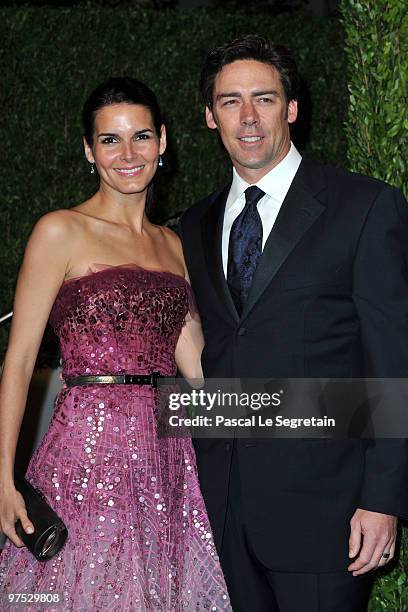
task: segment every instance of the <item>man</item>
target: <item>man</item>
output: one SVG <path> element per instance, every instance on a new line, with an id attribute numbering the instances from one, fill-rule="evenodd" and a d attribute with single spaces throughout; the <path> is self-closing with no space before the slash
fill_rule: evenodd
<path id="1" fill-rule="evenodd" d="M 287 49 L 271 44 L 259 36 L 248 35 L 213 50 L 206 59 L 200 83 L 206 106 L 206 121 L 209 129 L 217 130 L 233 164 L 233 181 L 188 210 L 182 217 L 180 227 L 188 269 L 198 303 L 206 341 L 202 359 L 206 377 L 313 378 L 405 377 L 408 369 L 408 290 L 406 261 L 408 238 L 408 215 L 401 192 L 381 182 L 303 159 L 290 140 L 289 125 L 296 120 L 298 80 L 295 62 Z M 301 439 L 300 440 L 195 440 L 201 484 L 235 612 L 360 612 L 366 609 L 373 568 L 384 566 L 394 555 L 397 516 L 407 516 L 407 446 L 405 440 L 345 440 Z"/>

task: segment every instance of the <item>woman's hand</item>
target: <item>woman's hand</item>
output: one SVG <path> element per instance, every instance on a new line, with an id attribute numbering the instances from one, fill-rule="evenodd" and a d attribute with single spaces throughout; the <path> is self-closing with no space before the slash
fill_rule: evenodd
<path id="1" fill-rule="evenodd" d="M 26 546 L 18 536 L 15 530 L 15 523 L 19 518 L 26 533 L 34 533 L 34 527 L 28 517 L 23 497 L 16 489 L 13 484 L 2 487 L 0 494 L 0 530 L 18 547 Z"/>

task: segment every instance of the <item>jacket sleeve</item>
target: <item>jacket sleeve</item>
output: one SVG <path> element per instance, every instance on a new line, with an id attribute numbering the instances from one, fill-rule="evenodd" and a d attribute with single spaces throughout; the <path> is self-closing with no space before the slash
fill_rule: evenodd
<path id="1" fill-rule="evenodd" d="M 362 230 L 355 256 L 353 272 L 353 299 L 359 317 L 366 378 L 408 378 L 408 205 L 399 189 L 384 186 L 370 208 Z M 402 517 L 408 517 L 408 416 L 400 422 L 401 438 L 381 438 L 381 431 L 378 438 L 369 441 L 366 449 L 364 477 L 359 504 L 360 508 Z"/>

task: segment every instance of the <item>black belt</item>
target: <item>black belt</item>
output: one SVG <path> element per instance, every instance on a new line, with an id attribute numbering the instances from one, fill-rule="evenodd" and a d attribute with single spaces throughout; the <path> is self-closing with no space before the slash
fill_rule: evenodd
<path id="1" fill-rule="evenodd" d="M 71 387 L 81 385 L 106 384 L 121 384 L 150 385 L 155 388 L 157 388 L 157 381 L 160 376 L 158 372 L 154 372 L 148 375 L 136 374 L 108 375 L 91 375 L 79 376 L 65 379 L 66 387 Z"/>

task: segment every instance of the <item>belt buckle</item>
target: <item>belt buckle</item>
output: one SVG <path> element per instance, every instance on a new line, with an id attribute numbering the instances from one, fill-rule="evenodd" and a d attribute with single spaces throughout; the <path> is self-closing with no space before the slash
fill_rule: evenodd
<path id="1" fill-rule="evenodd" d="M 142 382 L 142 378 L 148 379 L 147 375 L 143 375 L 123 374 L 122 377 L 122 384 L 150 384 L 152 387 L 157 388 L 157 380 L 160 376 L 158 372 L 152 372 L 149 377 L 150 380 L 145 383 Z"/>
<path id="2" fill-rule="evenodd" d="M 158 372 L 152 372 L 150 376 L 150 383 L 153 388 L 157 389 L 157 383 L 159 376 L 160 376 Z"/>

